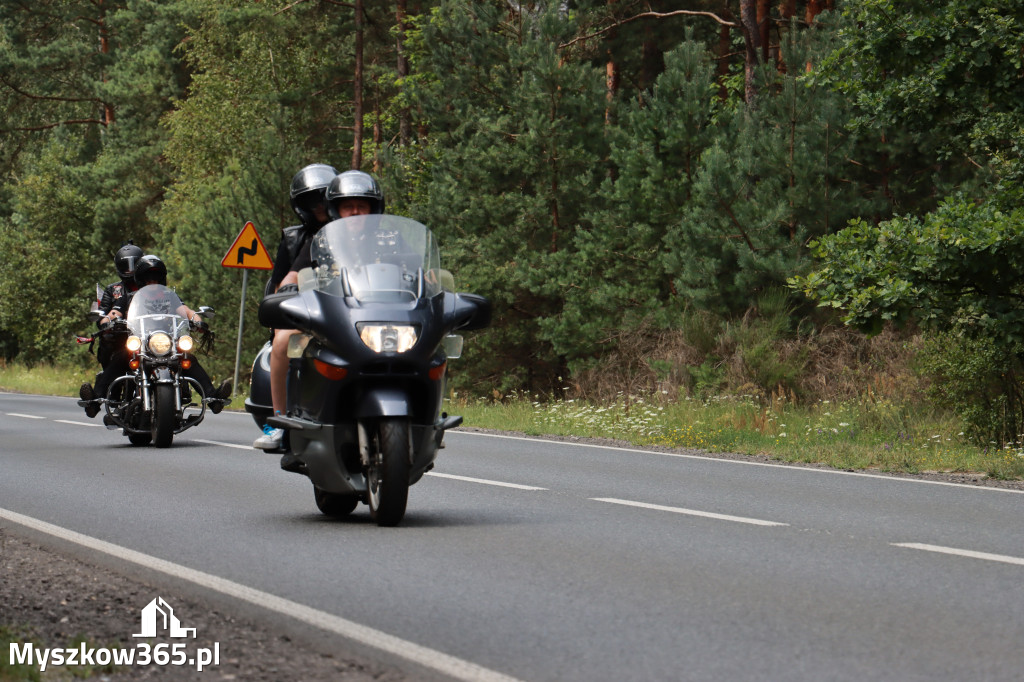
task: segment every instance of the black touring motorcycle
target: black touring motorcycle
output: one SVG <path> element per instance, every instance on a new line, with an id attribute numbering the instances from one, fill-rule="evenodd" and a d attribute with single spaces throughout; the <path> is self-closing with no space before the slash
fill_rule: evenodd
<path id="1" fill-rule="evenodd" d="M 279 292 L 266 297 L 259 308 L 260 323 L 267 327 L 298 330 L 289 343 L 288 415 L 272 415 L 266 345 L 254 363 L 251 395 L 245 406 L 257 422 L 286 430 L 286 442 L 313 484 L 316 505 L 326 515 L 345 517 L 361 502 L 368 505 L 372 517 L 380 526 L 396 526 L 405 515 L 409 487 L 433 467 L 445 430 L 459 425 L 463 418 L 441 412 L 448 362 L 461 354 L 462 337 L 451 332 L 480 329 L 490 324 L 491 306 L 485 297 L 454 292 L 452 274 L 440 268 L 439 248 L 431 231 L 419 222 L 391 215 L 365 215 L 336 220 L 323 227 L 313 239 L 312 254 L 315 267 L 299 272 L 299 292 Z"/>
<path id="2" fill-rule="evenodd" d="M 114 379 L 104 397 L 105 423 L 109 429 L 120 428 L 133 445 L 154 445 L 161 448 L 170 446 L 175 435 L 200 423 L 207 412 L 206 398 L 199 382 L 185 374 L 195 360 L 192 354 L 200 346 L 208 345 L 213 338 L 204 324 L 198 328 L 203 334 L 199 345 L 191 334 L 191 324 L 176 312 L 182 303 L 174 291 L 160 284 L 151 284 L 140 289 L 134 294 L 125 318 L 113 321 L 96 335 L 78 339 L 87 341 L 109 333 L 119 345 L 123 343 L 130 354 L 128 372 Z M 205 306 L 196 311 L 200 317 L 213 317 L 213 309 Z M 95 322 L 100 314 L 94 311 L 88 317 Z"/>

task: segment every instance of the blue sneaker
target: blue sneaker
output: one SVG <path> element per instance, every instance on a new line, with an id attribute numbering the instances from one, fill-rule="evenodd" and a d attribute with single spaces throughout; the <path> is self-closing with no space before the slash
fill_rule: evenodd
<path id="1" fill-rule="evenodd" d="M 284 430 L 280 428 L 274 428 L 268 424 L 263 426 L 263 435 L 255 440 L 253 444 L 254 448 L 265 450 L 276 450 L 281 448 L 284 434 Z"/>

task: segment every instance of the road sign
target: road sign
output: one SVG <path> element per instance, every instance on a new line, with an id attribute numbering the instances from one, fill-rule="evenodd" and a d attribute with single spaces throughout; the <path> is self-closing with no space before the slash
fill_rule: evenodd
<path id="1" fill-rule="evenodd" d="M 273 263 L 268 252 L 258 234 L 252 221 L 246 223 L 242 230 L 220 263 L 223 267 L 249 269 L 269 270 L 273 269 Z"/>

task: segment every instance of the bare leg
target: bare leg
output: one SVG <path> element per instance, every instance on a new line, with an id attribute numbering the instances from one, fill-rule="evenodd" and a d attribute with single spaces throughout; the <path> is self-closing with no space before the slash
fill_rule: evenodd
<path id="1" fill-rule="evenodd" d="M 289 338 L 298 331 L 295 330 L 275 330 L 270 357 L 270 377 L 272 405 L 275 413 L 286 414 L 287 400 L 287 379 L 289 360 L 287 356 L 287 351 Z"/>

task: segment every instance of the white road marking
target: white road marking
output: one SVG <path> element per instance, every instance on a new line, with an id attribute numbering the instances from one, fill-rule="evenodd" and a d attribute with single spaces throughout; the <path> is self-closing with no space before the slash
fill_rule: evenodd
<path id="1" fill-rule="evenodd" d="M 8 416 L 25 418 L 32 419 L 44 419 L 46 418 L 38 415 L 33 415 L 17 413 L 6 413 Z"/>
<path id="2" fill-rule="evenodd" d="M 890 543 L 892 546 L 915 549 L 932 552 L 985 560 L 1011 564 L 1024 566 L 1024 558 L 973 551 L 919 543 Z"/>
<path id="3" fill-rule="evenodd" d="M 761 526 L 788 526 L 789 524 L 758 519 L 721 514 L 668 506 L 611 498 L 589 498 L 596 501 L 654 510 L 708 518 L 749 524 Z"/>
<path id="4" fill-rule="evenodd" d="M 56 419 L 52 421 L 60 423 L 82 426 L 97 427 L 102 427 L 102 424 L 94 423 L 90 423 L 78 421 L 60 419 Z"/>
<path id="5" fill-rule="evenodd" d="M 449 429 L 446 434 L 466 435 L 532 442 L 542 442 L 552 444 L 619 451 L 675 458 L 699 460 L 707 462 L 776 468 L 785 468 L 792 471 L 817 474 L 829 474 L 878 479 L 900 483 L 915 483 L 963 488 L 978 491 L 1024 494 L 1024 490 L 980 486 L 942 481 L 936 481 L 895 476 L 888 476 L 866 473 L 796 466 L 784 463 L 758 462 L 718 458 L 707 455 L 696 455 L 635 448 L 628 448 L 549 439 L 541 437 L 509 436 L 508 435 Z"/>
<path id="6" fill-rule="evenodd" d="M 447 675 L 455 679 L 476 682 L 519 682 L 516 678 L 405 640 L 320 610 L 314 609 L 250 587 L 69 530 L 52 524 L 0 508 L 0 517 L 10 521 L 115 557 L 216 591 L 220 593 L 284 615 Z"/>
<path id="7" fill-rule="evenodd" d="M 226 447 L 247 450 L 257 450 L 250 445 L 246 445 L 201 439 L 192 439 L 196 442 Z"/>
<path id="8" fill-rule="evenodd" d="M 492 480 L 468 477 L 457 475 L 429 472 L 425 475 L 431 476 L 456 480 L 517 489 L 523 490 L 538 491 L 547 490 L 546 488 L 496 481 Z"/>

